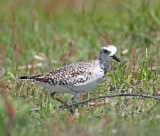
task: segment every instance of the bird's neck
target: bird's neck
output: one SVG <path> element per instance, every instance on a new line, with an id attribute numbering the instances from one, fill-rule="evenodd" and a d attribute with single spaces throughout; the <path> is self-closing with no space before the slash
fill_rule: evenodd
<path id="1" fill-rule="evenodd" d="M 98 57 L 99 61 L 101 67 L 104 71 L 106 73 L 109 67 L 110 60 L 109 56 L 107 57 L 102 57 L 102 55 L 99 59 Z"/>

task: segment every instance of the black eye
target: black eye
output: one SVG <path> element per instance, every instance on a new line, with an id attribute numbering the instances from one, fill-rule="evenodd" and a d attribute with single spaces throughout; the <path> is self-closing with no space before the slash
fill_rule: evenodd
<path id="1" fill-rule="evenodd" d="M 109 53 L 107 54 L 111 53 L 107 50 L 104 50 L 104 53 Z"/>

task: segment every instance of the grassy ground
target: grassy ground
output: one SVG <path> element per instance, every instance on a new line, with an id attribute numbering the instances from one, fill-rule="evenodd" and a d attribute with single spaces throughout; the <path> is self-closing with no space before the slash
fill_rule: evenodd
<path id="1" fill-rule="evenodd" d="M 0 2 L 0 94 L 0 134 L 5 135 L 11 134 L 12 135 L 74 135 L 129 135 L 133 136 L 140 135 L 159 135 L 160 131 L 160 109 L 158 101 L 152 99 L 132 98 L 125 97 L 105 99 L 106 104 L 98 104 L 105 100 L 97 100 L 92 102 L 98 106 L 90 106 L 86 105 L 78 107 L 78 111 L 72 115 L 67 109 L 63 110 L 58 108 L 61 104 L 52 99 L 47 93 L 45 89 L 42 89 L 31 83 L 16 83 L 15 78 L 22 75 L 32 75 L 50 71 L 50 70 L 69 63 L 89 59 L 94 59 L 99 49 L 106 40 L 101 34 L 107 31 L 110 36 L 113 44 L 117 46 L 118 50 L 117 56 L 121 59 L 122 65 L 112 62 L 111 67 L 104 80 L 96 89 L 89 94 L 83 94 L 79 100 L 84 100 L 96 97 L 100 95 L 126 93 L 136 93 L 138 90 L 149 95 L 159 95 L 160 83 L 159 71 L 160 71 L 160 40 L 160 4 L 159 0 L 130 1 L 126 0 L 122 1 L 118 0 L 105 0 L 101 1 L 97 0 L 80 1 L 68 0 L 45 0 L 32 0 L 24 1 L 16 0 L 12 1 L 6 0 Z M 58 94 L 57 96 L 70 104 L 72 101 L 72 96 L 68 94 Z M 30 69 L 25 67 L 31 65 Z"/>

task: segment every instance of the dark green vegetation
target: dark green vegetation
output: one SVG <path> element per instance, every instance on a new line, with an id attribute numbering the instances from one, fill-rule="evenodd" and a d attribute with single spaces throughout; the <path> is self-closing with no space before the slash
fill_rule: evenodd
<path id="1" fill-rule="evenodd" d="M 104 80 L 109 82 L 102 82 L 95 90 L 90 93 L 89 98 L 93 98 L 100 95 L 126 93 L 136 93 L 138 90 L 149 95 L 160 95 L 160 75 L 159 77 L 160 62 L 160 4 L 159 0 L 130 1 L 126 0 L 122 1 L 118 0 L 90 0 L 86 1 L 82 0 L 77 1 L 71 0 L 30 0 L 26 1 L 16 0 L 1 0 L 0 3 L 0 91 L 0 135 L 9 133 L 12 135 L 77 135 L 129 135 L 134 136 L 159 135 L 160 131 L 160 106 L 157 100 L 132 97 L 122 97 L 106 99 L 105 105 L 103 100 L 98 100 L 91 102 L 98 106 L 79 106 L 78 110 L 74 115 L 70 115 L 69 109 L 63 110 L 58 108 L 61 104 L 52 99 L 47 93 L 45 89 L 42 90 L 37 86 L 31 83 L 16 83 L 15 78 L 22 75 L 32 75 L 44 72 L 49 72 L 50 70 L 60 66 L 78 61 L 94 58 L 102 44 L 106 41 L 104 32 L 108 32 L 112 40 L 112 43 L 117 46 L 118 50 L 117 56 L 119 56 L 122 62 L 122 66 L 113 61 L 111 69 L 107 74 Z M 73 98 L 68 94 L 59 94 L 56 96 L 71 104 Z M 88 94 L 83 94 L 80 98 L 80 100 L 88 99 Z M 32 68 L 26 68 L 26 66 L 30 64 Z M 137 90 L 133 89 L 130 84 L 136 88 Z"/>

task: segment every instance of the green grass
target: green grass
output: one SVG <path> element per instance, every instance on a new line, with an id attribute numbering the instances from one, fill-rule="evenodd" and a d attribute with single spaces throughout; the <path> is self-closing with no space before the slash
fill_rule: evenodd
<path id="1" fill-rule="evenodd" d="M 113 62 L 110 70 L 106 75 L 104 80 L 109 82 L 103 82 L 93 91 L 89 94 L 89 98 L 93 98 L 100 95 L 126 93 L 136 93 L 135 89 L 127 84 L 131 84 L 140 91 L 146 94 L 153 95 L 159 95 L 154 93 L 154 88 L 160 89 L 160 74 L 159 76 L 160 62 L 160 4 L 159 0 L 130 1 L 124 0 L 123 2 L 119 0 L 106 0 L 100 1 L 96 0 L 82 1 L 52 0 L 41 1 L 24 1 L 16 0 L 12 1 L 6 0 L 0 2 L 0 80 L 0 134 L 4 135 L 8 132 L 12 135 L 101 135 L 117 135 L 121 136 L 128 135 L 134 136 L 159 135 L 160 131 L 160 110 L 159 104 L 156 105 L 157 101 L 152 99 L 132 98 L 125 97 L 117 98 L 110 98 L 108 104 L 89 107 L 86 105 L 78 107 L 78 112 L 72 115 L 67 109 L 63 110 L 58 108 L 61 104 L 52 99 L 46 91 L 31 83 L 17 83 L 14 78 L 24 75 L 32 75 L 44 72 L 48 72 L 53 69 L 74 62 L 89 59 L 93 59 L 104 42 L 101 32 L 108 32 L 112 40 L 112 43 L 117 46 L 118 50 L 117 54 L 123 63 L 121 65 Z M 73 102 L 71 94 L 57 94 L 58 97 L 69 103 Z M 20 69 L 20 66 L 26 66 L 30 64 L 37 64 L 42 63 L 41 67 Z M 79 100 L 84 100 L 88 99 L 88 94 L 83 94 Z M 42 61 L 35 58 L 37 55 L 47 59 Z M 72 44 L 73 52 L 69 55 L 71 49 L 69 44 Z M 151 67 L 156 67 L 156 71 L 151 70 Z M 102 102 L 105 100 L 98 100 L 94 103 Z M 34 112 L 35 107 L 39 109 Z M 4 90 L 7 94 L 3 95 Z"/>

